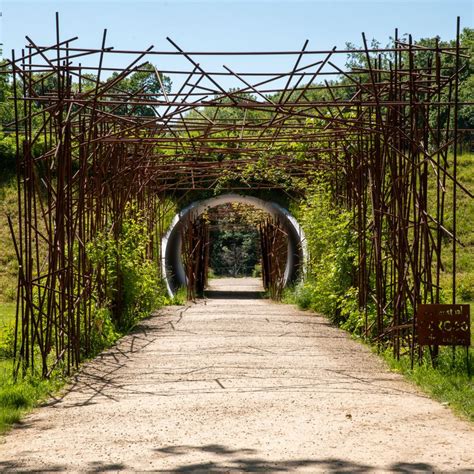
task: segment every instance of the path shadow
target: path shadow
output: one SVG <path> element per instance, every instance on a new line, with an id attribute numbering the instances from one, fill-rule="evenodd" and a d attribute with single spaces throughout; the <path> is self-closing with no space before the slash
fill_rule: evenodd
<path id="1" fill-rule="evenodd" d="M 260 299 L 264 297 L 264 292 L 256 291 L 231 291 L 209 290 L 204 291 L 204 296 L 209 299 L 230 299 L 245 300 Z"/>
<path id="2" fill-rule="evenodd" d="M 155 313 L 144 319 L 125 336 L 114 345 L 100 353 L 92 360 L 83 364 L 78 372 L 73 375 L 70 382 L 59 394 L 53 395 L 40 405 L 44 407 L 52 407 L 63 402 L 71 392 L 81 392 L 85 394 L 82 400 L 67 405 L 70 407 L 91 405 L 95 404 L 98 397 L 104 397 L 112 401 L 118 401 L 117 396 L 113 395 L 125 390 L 124 385 L 115 380 L 120 380 L 119 374 L 120 370 L 126 367 L 132 355 L 145 349 L 160 337 L 163 332 L 169 329 L 170 325 L 174 328 L 178 325 L 186 308 L 184 308 L 176 314 L 163 318 L 160 324 L 148 324 L 157 317 Z M 21 426 L 21 422 L 14 428 L 28 428 L 28 426 Z M 131 391 L 133 393 L 142 394 L 147 392 Z"/>
<path id="3" fill-rule="evenodd" d="M 367 464 L 349 461 L 341 458 L 323 458 L 319 459 L 311 457 L 291 460 L 278 460 L 264 459 L 261 453 L 254 449 L 234 449 L 218 444 L 209 444 L 200 446 L 186 445 L 169 446 L 156 449 L 157 452 L 166 456 L 181 456 L 193 453 L 207 453 L 221 456 L 223 460 L 217 460 L 195 463 L 183 462 L 170 469 L 158 470 L 158 472 L 179 473 L 210 473 L 247 472 L 293 472 L 299 468 L 313 468 L 315 472 L 342 473 L 364 473 L 377 471 L 381 467 Z M 386 467 L 387 472 L 402 473 L 431 472 L 435 471 L 435 466 L 421 462 L 399 462 Z"/>
<path id="4" fill-rule="evenodd" d="M 202 473 L 219 474 L 234 472 L 271 472 L 278 473 L 293 472 L 300 468 L 308 468 L 316 472 L 339 473 L 353 473 L 357 474 L 380 471 L 398 473 L 423 473 L 436 471 L 436 466 L 423 462 L 398 462 L 384 467 L 355 462 L 337 457 L 317 458 L 311 457 L 289 460 L 272 460 L 252 448 L 240 448 L 236 449 L 219 444 L 197 445 L 173 445 L 153 450 L 160 456 L 159 460 L 150 456 L 150 468 L 153 472 L 172 473 L 191 473 L 198 474 Z M 114 463 L 99 461 L 90 462 L 80 466 L 74 466 L 57 463 L 31 467 L 23 463 L 21 459 L 14 460 L 0 460 L 0 472 L 60 472 L 73 469 L 80 469 L 86 472 L 134 471 L 138 468 L 132 464 L 123 462 L 119 459 Z M 199 462 L 188 462 L 171 459 L 195 453 L 200 457 L 213 455 L 214 460 Z M 172 464 L 176 467 L 160 468 L 164 462 Z M 461 469 L 457 473 L 466 474 L 471 470 Z"/>
<path id="5" fill-rule="evenodd" d="M 0 472 L 42 473 L 55 472 L 64 472 L 70 470 L 72 467 L 62 464 L 42 464 L 41 466 L 27 467 L 21 461 L 13 461 L 0 461 Z M 83 466 L 81 466 L 80 472 L 114 472 L 126 470 L 129 470 L 133 467 L 128 467 L 122 463 L 105 463 L 101 461 L 96 461 Z"/>

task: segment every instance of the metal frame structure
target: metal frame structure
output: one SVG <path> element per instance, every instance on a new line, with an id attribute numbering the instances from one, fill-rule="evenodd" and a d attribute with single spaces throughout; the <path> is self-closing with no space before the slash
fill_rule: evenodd
<path id="1" fill-rule="evenodd" d="M 87 243 L 106 228 L 118 232 L 127 202 L 133 201 L 147 216 L 151 236 L 158 243 L 164 232 L 162 215 L 170 197 L 179 197 L 196 190 L 224 190 L 271 189 L 303 196 L 306 183 L 320 179 L 330 184 L 335 203 L 351 210 L 358 244 L 358 264 L 354 275 L 361 309 L 375 305 L 376 321 L 366 321 L 366 333 L 391 342 L 398 356 L 408 347 L 413 361 L 416 355 L 415 316 L 418 304 L 440 301 L 443 240 L 452 241 L 453 289 L 456 285 L 456 201 L 458 191 L 474 196 L 457 179 L 459 80 L 465 58 L 459 44 L 459 18 L 455 47 L 423 47 L 395 36 L 393 48 L 369 48 L 364 34 L 362 50 L 309 50 L 307 41 L 300 51 L 234 52 L 188 52 L 168 38 L 174 50 L 158 51 L 151 46 L 143 51 L 116 50 L 107 45 L 106 30 L 100 48 L 74 47 L 76 38 L 61 39 L 58 17 L 55 44 L 43 46 L 27 36 L 28 43 L 19 56 L 13 52 L 8 67 L 13 79 L 17 145 L 19 222 L 10 222 L 19 263 L 16 369 L 35 370 L 38 352 L 44 377 L 59 363 L 69 372 L 89 350 L 93 328 L 91 295 L 107 285 L 87 257 Z M 230 61 L 236 55 L 265 60 L 281 54 L 294 60 L 288 71 L 236 71 L 226 64 L 221 71 L 207 71 L 198 60 L 216 54 Z M 158 93 L 142 87 L 132 91 L 122 85 L 136 72 L 150 73 L 150 63 L 160 84 L 166 74 L 179 86 L 174 92 L 163 85 Z M 338 66 L 338 58 L 354 53 L 363 55 L 363 67 L 347 69 Z M 106 67 L 108 57 L 132 58 L 126 68 Z M 452 223 L 445 222 L 446 193 L 452 193 Z M 235 79 L 240 89 L 227 90 L 220 84 L 223 77 Z M 169 58 L 177 58 L 189 66 L 173 69 L 165 67 Z M 149 257 L 161 261 L 155 246 L 150 245 Z"/>

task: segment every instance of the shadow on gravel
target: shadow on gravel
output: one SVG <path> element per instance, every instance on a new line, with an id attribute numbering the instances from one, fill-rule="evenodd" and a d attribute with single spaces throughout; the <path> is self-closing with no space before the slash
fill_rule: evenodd
<path id="1" fill-rule="evenodd" d="M 205 297 L 209 299 L 228 299 L 233 300 L 231 299 L 245 300 L 260 299 L 264 297 L 264 293 L 257 291 L 227 291 L 209 290 L 205 290 Z"/>
<path id="2" fill-rule="evenodd" d="M 100 396 L 115 402 L 119 399 L 110 394 L 120 392 L 124 387 L 116 382 L 117 373 L 127 365 L 127 361 L 133 353 L 142 351 L 156 340 L 164 330 L 169 328 L 170 324 L 178 324 L 182 318 L 181 314 L 162 324 L 151 327 L 147 325 L 147 321 L 156 316 L 153 314 L 144 319 L 115 345 L 98 354 L 93 361 L 86 362 L 81 366 L 80 370 L 73 375 L 68 385 L 58 394 L 41 404 L 42 407 L 52 407 L 63 402 L 70 392 L 81 392 L 85 394 L 84 399 L 79 402 L 71 403 L 70 407 L 93 405 Z M 15 429 L 28 428 L 30 424 L 22 422 L 15 425 Z"/>
<path id="3" fill-rule="evenodd" d="M 199 446 L 184 445 L 172 446 L 156 449 L 159 453 L 178 456 L 187 454 L 191 452 L 212 453 L 228 458 L 221 461 L 215 461 L 189 464 L 184 463 L 172 469 L 159 470 L 158 472 L 179 473 L 225 473 L 237 471 L 242 472 L 291 472 L 302 467 L 313 467 L 317 472 L 342 473 L 365 473 L 380 469 L 380 466 L 371 466 L 366 464 L 356 463 L 337 458 L 314 459 L 310 458 L 293 460 L 273 461 L 255 456 L 258 452 L 254 449 L 231 449 L 225 446 L 216 444 Z M 426 463 L 405 463 L 401 462 L 393 464 L 386 469 L 390 472 L 398 473 L 433 472 L 435 467 Z"/>
<path id="4" fill-rule="evenodd" d="M 302 467 L 313 467 L 315 472 L 342 473 L 360 473 L 373 472 L 379 470 L 381 466 L 372 466 L 365 464 L 351 462 L 337 458 L 314 459 L 312 458 L 292 460 L 273 461 L 256 457 L 257 451 L 253 449 L 233 449 L 217 444 L 199 446 L 181 445 L 164 447 L 154 450 L 162 455 L 169 456 L 178 456 L 187 454 L 191 452 L 210 453 L 225 457 L 222 461 L 216 461 L 197 463 L 184 463 L 173 468 L 159 469 L 159 460 L 152 461 L 150 468 L 155 472 L 180 473 L 208 473 L 221 474 L 235 471 L 244 472 L 291 472 Z M 0 472 L 61 472 L 67 470 L 74 469 L 74 466 L 69 466 L 58 464 L 53 464 L 38 466 L 34 468 L 24 468 L 21 461 L 6 460 L 0 462 Z M 427 463 L 409 463 L 399 462 L 385 468 L 388 472 L 401 473 L 434 472 L 436 468 L 432 465 Z M 121 463 L 108 463 L 97 461 L 81 467 L 88 472 L 133 471 L 135 466 Z M 462 470 L 457 472 L 466 474 L 473 471 Z"/>
<path id="5" fill-rule="evenodd" d="M 69 466 L 57 464 L 44 465 L 33 468 L 27 468 L 23 467 L 21 462 L 11 461 L 0 461 L 0 472 L 19 472 L 30 473 L 63 472 L 71 469 L 71 467 Z M 85 471 L 88 472 L 115 472 L 125 470 L 130 470 L 130 468 L 121 463 L 105 463 L 98 461 L 89 464 Z"/>

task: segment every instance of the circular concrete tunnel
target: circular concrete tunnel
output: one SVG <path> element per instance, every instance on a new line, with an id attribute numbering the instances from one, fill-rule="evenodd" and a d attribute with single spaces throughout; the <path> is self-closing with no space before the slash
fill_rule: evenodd
<path id="1" fill-rule="evenodd" d="M 273 218 L 277 218 L 288 235 L 288 249 L 284 277 L 285 286 L 294 281 L 304 269 L 307 258 L 307 247 L 303 230 L 294 217 L 285 209 L 276 203 L 250 196 L 231 193 L 195 202 L 185 208 L 174 217 L 170 226 L 162 241 L 162 269 L 169 295 L 173 296 L 179 287 L 187 285 L 184 267 L 182 260 L 182 229 L 184 224 L 189 216 L 196 218 L 211 208 L 230 203 L 240 203 L 252 206 L 266 212 Z"/>

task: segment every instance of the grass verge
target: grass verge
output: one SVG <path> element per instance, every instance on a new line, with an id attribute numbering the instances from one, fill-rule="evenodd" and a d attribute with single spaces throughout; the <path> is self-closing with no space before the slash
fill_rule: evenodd
<path id="1" fill-rule="evenodd" d="M 9 338 L 14 327 L 15 311 L 15 303 L 0 303 L 0 434 L 5 432 L 10 428 L 12 424 L 18 422 L 25 413 L 37 406 L 60 388 L 65 382 L 65 378 L 59 375 L 55 375 L 47 380 L 42 379 L 38 376 L 30 376 L 24 379 L 15 382 L 12 375 L 13 361 L 11 352 L 12 344 Z"/>
<path id="2" fill-rule="evenodd" d="M 18 423 L 22 417 L 34 408 L 40 405 L 63 387 L 68 382 L 68 377 L 64 376 L 59 370 L 53 373 L 49 379 L 44 379 L 39 375 L 33 376 L 29 375 L 16 381 L 13 378 L 13 362 L 8 335 L 13 332 L 16 307 L 15 303 L 0 303 L 0 435 L 8 431 L 14 423 Z M 117 333 L 117 337 L 107 343 L 101 350 L 111 346 L 132 330 L 134 325 L 127 330 Z M 183 304 L 186 300 L 182 290 L 169 304 Z"/>
<path id="3" fill-rule="evenodd" d="M 474 423 L 474 379 L 467 376 L 466 363 L 466 351 L 463 347 L 456 349 L 454 363 L 451 348 L 446 347 L 441 348 L 437 366 L 433 367 L 427 356 L 420 365 L 416 364 L 412 370 L 409 358 L 405 357 L 398 360 L 389 352 L 384 352 L 382 356 L 392 371 L 400 373 L 420 387 L 423 391 L 442 403 L 451 407 L 454 412 L 465 417 Z M 471 368 L 474 362 L 474 352 L 471 347 L 470 352 Z"/>
<path id="4" fill-rule="evenodd" d="M 56 376 L 46 380 L 36 377 L 29 377 L 23 380 L 15 382 L 12 377 L 12 360 L 2 360 L 0 363 L 0 434 L 4 433 L 15 423 L 19 422 L 22 416 L 45 400 L 50 397 L 52 393 L 57 392 L 64 384 L 66 379 L 62 377 Z"/>

